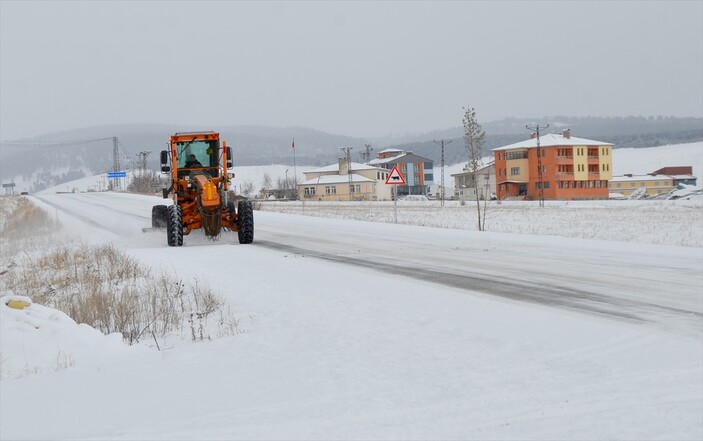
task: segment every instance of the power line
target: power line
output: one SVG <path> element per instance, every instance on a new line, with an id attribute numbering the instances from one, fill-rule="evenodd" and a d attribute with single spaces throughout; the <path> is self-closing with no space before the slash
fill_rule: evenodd
<path id="1" fill-rule="evenodd" d="M 108 140 L 110 140 L 114 137 L 106 137 L 102 138 L 98 138 L 77 140 L 18 140 L 0 141 L 0 145 L 7 147 L 57 147 L 74 146 Z"/>

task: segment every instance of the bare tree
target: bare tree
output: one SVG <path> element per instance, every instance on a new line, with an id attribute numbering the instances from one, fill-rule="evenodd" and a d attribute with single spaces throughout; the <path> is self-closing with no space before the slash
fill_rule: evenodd
<path id="1" fill-rule="evenodd" d="M 268 173 L 264 173 L 262 180 L 262 189 L 267 190 L 272 188 L 272 180 L 269 174 Z"/>
<path id="2" fill-rule="evenodd" d="M 290 199 L 295 199 L 297 195 L 297 188 L 296 190 L 294 180 L 291 176 L 290 178 L 286 176 L 286 178 L 278 177 L 276 183 L 276 188 L 282 197 Z"/>
<path id="3" fill-rule="evenodd" d="M 159 192 L 159 191 L 164 185 L 162 178 L 153 171 L 149 170 L 138 173 L 135 175 L 126 190 L 129 192 L 150 194 Z"/>
<path id="4" fill-rule="evenodd" d="M 484 231 L 485 227 L 485 221 L 482 217 L 482 208 L 480 202 L 479 191 L 478 187 L 479 179 L 478 172 L 481 166 L 483 152 L 483 148 L 485 143 L 485 133 L 478 122 L 474 108 L 464 108 L 465 111 L 463 120 L 465 147 L 467 151 L 468 157 L 467 171 L 471 174 L 472 180 L 474 183 L 474 190 L 476 202 L 478 227 L 478 231 Z"/>
<path id="5" fill-rule="evenodd" d="M 251 198 L 255 193 L 255 188 L 254 183 L 250 180 L 246 180 L 248 181 L 244 181 L 241 187 L 241 191 L 244 196 L 248 198 Z"/>

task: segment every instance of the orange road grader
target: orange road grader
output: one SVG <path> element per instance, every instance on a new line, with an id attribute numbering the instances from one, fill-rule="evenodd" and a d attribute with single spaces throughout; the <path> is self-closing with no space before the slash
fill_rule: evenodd
<path id="1" fill-rule="evenodd" d="M 219 132 L 188 132 L 176 134 L 170 137 L 169 150 L 162 151 L 160 156 L 161 172 L 171 176 L 171 187 L 163 189 L 163 196 L 166 200 L 170 194 L 173 200 L 173 205 L 157 205 L 152 208 L 152 229 L 166 229 L 168 246 L 183 246 L 183 236 L 188 234 L 193 230 L 202 228 L 207 238 L 217 239 L 222 231 L 237 231 L 240 244 L 248 244 L 253 242 L 254 232 L 253 210 L 250 201 L 236 195 L 229 187 L 229 181 L 235 175 L 231 172 L 232 164 L 232 151 L 225 141 L 220 142 Z"/>

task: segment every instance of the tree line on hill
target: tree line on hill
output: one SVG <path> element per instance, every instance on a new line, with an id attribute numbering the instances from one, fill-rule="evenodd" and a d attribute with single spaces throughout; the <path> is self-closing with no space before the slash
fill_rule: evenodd
<path id="1" fill-rule="evenodd" d="M 158 153 L 167 147 L 167 140 L 173 131 L 216 130 L 233 147 L 235 166 L 265 165 L 272 164 L 322 166 L 334 163 L 342 156 L 341 147 L 353 147 L 352 161 L 363 162 L 361 154 L 368 143 L 372 147 L 371 158 L 385 148 L 394 148 L 414 153 L 439 163 L 441 158 L 439 145 L 432 141 L 441 139 L 452 140 L 445 144 L 445 164 L 465 163 L 468 159 L 464 143 L 462 126 L 420 134 L 397 137 L 355 137 L 331 134 L 300 127 L 279 128 L 258 126 L 199 127 L 185 126 L 174 129 L 172 125 L 139 124 L 100 126 L 42 135 L 14 144 L 3 141 L 0 165 L 0 179 L 3 183 L 18 180 L 31 183 L 31 192 L 92 174 L 98 174 L 113 169 L 112 143 L 104 141 L 86 144 L 77 141 L 117 136 L 119 141 L 121 168 L 134 170 L 138 154 L 145 151 L 149 152 L 147 163 L 149 170 L 159 170 Z M 530 135 L 525 126 L 537 123 L 551 126 L 543 133 L 558 133 L 567 128 L 571 129 L 572 136 L 614 143 L 615 148 L 644 147 L 703 141 L 703 118 L 658 117 L 581 117 L 553 116 L 538 118 L 508 118 L 481 124 L 486 133 L 483 155 L 489 154 L 492 149 L 527 139 Z M 49 142 L 63 141 L 62 147 L 50 147 Z M 70 140 L 75 140 L 77 145 L 70 145 Z"/>

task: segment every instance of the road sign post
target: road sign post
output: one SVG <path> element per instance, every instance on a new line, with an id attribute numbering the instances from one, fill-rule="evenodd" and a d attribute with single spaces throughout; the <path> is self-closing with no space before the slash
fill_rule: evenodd
<path id="1" fill-rule="evenodd" d="M 397 223 L 397 207 L 398 193 L 397 189 L 398 185 L 406 185 L 406 181 L 396 166 L 394 166 L 385 183 L 389 185 L 394 185 L 394 223 L 398 224 Z"/>

